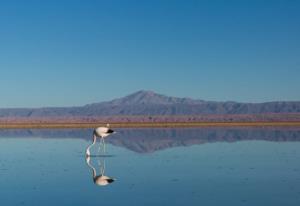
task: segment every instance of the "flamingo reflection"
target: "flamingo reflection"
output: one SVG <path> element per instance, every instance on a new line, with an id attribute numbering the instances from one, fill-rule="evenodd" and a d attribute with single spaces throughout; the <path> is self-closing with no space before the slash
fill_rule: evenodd
<path id="1" fill-rule="evenodd" d="M 105 186 L 110 184 L 116 180 L 116 179 L 105 175 L 105 158 L 103 157 L 99 159 L 98 164 L 100 168 L 100 173 L 101 174 L 97 175 L 97 172 L 95 168 L 91 163 L 91 158 L 90 156 L 86 156 L 86 162 L 89 168 L 91 168 L 92 172 L 93 181 L 96 185 L 101 186 Z"/>

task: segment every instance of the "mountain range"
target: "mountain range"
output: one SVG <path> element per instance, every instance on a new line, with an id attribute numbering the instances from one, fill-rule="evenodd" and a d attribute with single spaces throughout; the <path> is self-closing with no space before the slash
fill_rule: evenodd
<path id="1" fill-rule="evenodd" d="M 123 116 L 142 115 L 146 116 L 155 115 L 222 115 L 247 114 L 265 114 L 270 113 L 274 114 L 300 113 L 300 101 L 283 101 L 260 103 L 243 103 L 231 101 L 219 102 L 215 101 L 195 100 L 197 99 L 172 97 L 156 93 L 152 91 L 146 91 L 142 90 L 121 98 L 116 99 L 109 101 L 84 105 L 85 106 L 69 107 L 54 107 L 32 108 L 8 108 L 0 109 L 0 118 L 15 117 L 31 118 L 50 117 L 84 117 L 119 116 Z"/>

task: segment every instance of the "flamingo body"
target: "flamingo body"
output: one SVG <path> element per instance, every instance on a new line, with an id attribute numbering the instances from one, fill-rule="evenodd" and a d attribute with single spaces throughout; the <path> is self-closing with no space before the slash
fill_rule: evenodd
<path id="1" fill-rule="evenodd" d="M 94 130 L 94 135 L 98 136 L 96 137 L 100 137 L 102 138 L 106 137 L 111 134 L 115 132 L 111 129 L 107 127 L 99 127 Z"/>
<path id="2" fill-rule="evenodd" d="M 86 152 L 86 156 L 91 156 L 90 149 L 96 142 L 97 140 L 97 138 L 101 138 L 101 142 L 103 146 L 103 150 L 105 153 L 105 145 L 104 138 L 110 135 L 111 134 L 115 133 L 111 128 L 110 130 L 109 125 L 108 123 L 107 127 L 99 127 L 95 129 L 94 128 L 93 135 L 93 143 L 87 147 Z"/>

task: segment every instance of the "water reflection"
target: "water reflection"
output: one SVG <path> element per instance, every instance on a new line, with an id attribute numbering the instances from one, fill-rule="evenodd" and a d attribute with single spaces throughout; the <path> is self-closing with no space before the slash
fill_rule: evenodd
<path id="1" fill-rule="evenodd" d="M 174 147 L 195 145 L 218 142 L 234 142 L 248 140 L 257 140 L 281 142 L 292 141 L 300 141 L 300 128 L 292 127 L 291 128 L 287 127 L 282 128 L 278 127 L 258 128 L 214 128 L 170 128 L 162 129 L 164 128 L 157 129 L 153 128 L 149 129 L 118 129 L 118 133 L 107 140 L 107 143 L 125 148 L 138 153 L 150 153 L 161 150 Z M 90 141 L 90 137 L 93 132 L 92 129 L 34 129 L 30 130 L 16 129 L 5 129 L 0 131 L 0 137 L 29 137 L 52 138 L 68 138 L 75 139 L 73 138 L 83 139 Z"/>
<path id="2" fill-rule="evenodd" d="M 97 173 L 96 169 L 91 163 L 91 158 L 90 156 L 86 156 L 86 163 L 91 170 L 92 171 L 92 175 L 93 181 L 96 185 L 101 186 L 106 186 L 114 182 L 117 179 L 105 175 L 105 156 L 98 156 L 98 159 L 97 164 L 98 162 L 99 171 L 99 175 L 97 175 Z M 97 157 L 93 157 L 96 159 Z"/>
<path id="3" fill-rule="evenodd" d="M 1 205 L 43 205 L 47 206 L 54 205 L 96 205 L 100 203 L 106 203 L 110 205 L 157 205 L 170 205 L 174 206 L 185 205 L 200 205 L 263 206 L 267 205 L 278 206 L 284 205 L 298 206 L 300 198 L 300 163 L 300 128 L 194 128 L 190 129 L 119 129 L 117 134 L 108 139 L 109 153 L 114 155 L 114 158 L 93 156 L 88 159 L 84 158 L 84 147 L 91 143 L 92 130 L 0 130 L 0 177 Z M 171 147 L 168 151 L 145 155 L 137 154 L 160 151 Z M 93 146 L 93 155 L 97 154 Z M 20 178 L 20 170 L 24 178 Z M 281 142 L 277 144 L 268 141 Z M 220 144 L 214 142 L 228 142 Z M 231 142 L 239 142 L 234 144 L 228 144 Z"/>

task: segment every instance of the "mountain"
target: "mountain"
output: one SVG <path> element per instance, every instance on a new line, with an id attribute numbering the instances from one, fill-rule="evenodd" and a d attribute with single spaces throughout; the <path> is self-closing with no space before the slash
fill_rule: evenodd
<path id="1" fill-rule="evenodd" d="M 147 104 L 161 105 L 182 104 L 200 104 L 204 102 L 205 101 L 199 100 L 194 100 L 190 98 L 185 98 L 171 97 L 155 93 L 156 92 L 150 91 L 141 90 L 141 91 L 136 92 L 127 96 L 107 102 L 105 102 L 111 105 L 140 105 Z M 86 106 L 95 106 L 103 104 L 104 103 L 95 103 L 97 104 L 92 104 Z"/>
<path id="2" fill-rule="evenodd" d="M 30 109 L 26 108 L 0 109 L 0 117 L 4 118 L 11 117 L 24 117 L 26 118 L 31 117 L 35 118 L 46 117 L 88 117 L 111 116 L 116 116 L 145 115 L 149 116 L 154 115 L 206 115 L 211 114 L 215 115 L 240 114 L 254 114 L 277 113 L 300 113 L 300 101 L 287 101 L 260 103 L 242 103 L 230 101 L 224 102 L 197 100 L 189 98 L 182 98 L 165 96 L 151 91 L 144 91 L 142 90 L 121 98 L 99 103 L 88 104 L 84 106 L 74 107 L 54 107 L 36 108 Z"/>

